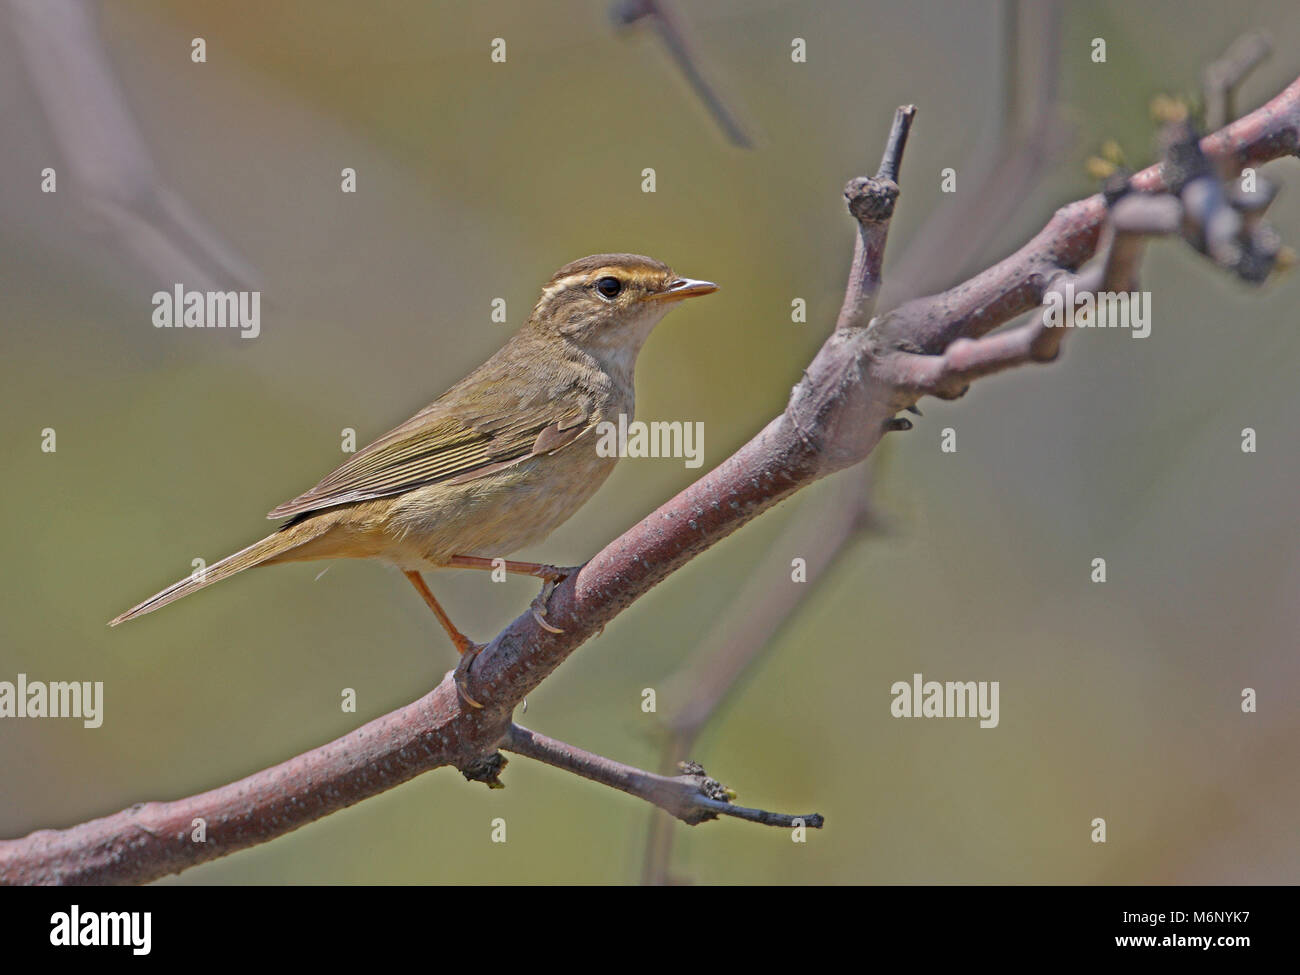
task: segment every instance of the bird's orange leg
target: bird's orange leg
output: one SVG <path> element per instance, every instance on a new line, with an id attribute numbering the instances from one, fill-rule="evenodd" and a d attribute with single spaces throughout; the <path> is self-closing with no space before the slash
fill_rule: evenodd
<path id="1" fill-rule="evenodd" d="M 467 691 L 465 683 L 474 660 L 482 648 L 471 641 L 454 625 L 418 572 L 408 570 L 404 573 L 436 616 L 462 657 L 455 671 L 454 680 L 458 691 L 466 702 L 476 708 L 483 708 L 482 704 L 475 700 Z"/>
<path id="2" fill-rule="evenodd" d="M 455 626 L 441 606 L 419 573 L 414 571 L 407 571 L 404 573 L 436 616 L 456 647 L 458 651 L 462 655 L 474 649 L 475 645 Z"/>
<path id="3" fill-rule="evenodd" d="M 552 633 L 560 633 L 564 631 L 547 623 L 544 618 L 548 610 L 549 599 L 556 586 L 574 571 L 547 564 L 468 556 L 454 556 L 448 561 L 447 566 L 461 568 L 491 571 L 499 567 L 508 573 L 527 575 L 542 579 L 544 583 L 542 590 L 531 605 L 533 616 L 539 626 Z"/>

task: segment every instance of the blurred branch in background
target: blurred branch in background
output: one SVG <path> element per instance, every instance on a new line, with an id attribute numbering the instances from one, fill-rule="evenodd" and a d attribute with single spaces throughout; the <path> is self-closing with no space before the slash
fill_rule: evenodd
<path id="1" fill-rule="evenodd" d="M 256 289 L 257 272 L 167 184 L 158 170 L 102 43 L 93 3 L 88 0 L 6 0 L 26 73 L 72 178 L 71 183 L 93 231 L 103 234 L 110 251 L 129 254 L 147 271 L 151 286 L 181 282 L 196 290 Z"/>
<path id="2" fill-rule="evenodd" d="M 1271 53 L 1271 46 L 1263 33 L 1253 32 L 1238 38 L 1221 57 L 1207 66 L 1202 76 L 1202 85 L 1206 128 L 1213 130 L 1226 125 L 1235 115 L 1235 95 L 1240 83 Z"/>
<path id="3" fill-rule="evenodd" d="M 1061 138 L 1057 110 L 1061 18 L 1058 0 L 1035 4 L 1004 0 L 1004 44 L 1000 110 L 972 164 L 974 188 L 933 213 L 897 258 L 888 278 L 886 295 L 901 299 L 916 296 L 929 281 L 939 286 L 950 283 L 986 243 L 985 228 L 1005 223 L 1036 185 Z M 804 505 L 682 668 L 669 678 L 665 700 L 685 702 L 664 723 L 660 770 L 668 772 L 687 760 L 703 729 L 762 656 L 783 624 L 800 609 L 816 581 L 863 531 L 880 530 L 882 524 L 870 505 L 873 458 L 843 475 L 827 503 Z M 652 813 L 643 863 L 643 883 L 668 884 L 675 824 L 662 813 Z M 807 559 L 806 583 L 796 586 L 789 581 L 792 552 Z M 1027 36 L 1036 39 L 1026 50 L 1020 39 Z M 847 297 L 841 320 L 854 305 Z"/>
<path id="4" fill-rule="evenodd" d="M 452 765 L 472 779 L 495 785 L 503 761 L 498 748 L 515 749 L 571 770 L 603 768 L 589 777 L 615 785 L 641 773 L 515 728 L 511 717 L 518 704 L 586 641 L 649 590 L 735 530 L 816 480 L 861 463 L 888 433 L 911 428 L 899 414 L 927 394 L 954 399 L 976 378 L 1018 365 L 1055 359 L 1064 330 L 1047 328 L 1042 310 L 1064 287 L 1095 288 L 1132 282 L 1142 237 L 1176 229 L 1196 248 L 1251 281 L 1254 263 L 1227 261 L 1226 237 L 1209 229 L 1236 226 L 1236 242 L 1244 254 L 1261 225 L 1262 206 L 1223 189 L 1211 194 L 1205 179 L 1230 179 L 1242 169 L 1296 153 L 1300 143 L 1300 81 L 1298 77 L 1268 104 L 1198 143 L 1185 135 L 1169 139 L 1168 158 L 1097 195 L 1061 208 L 1038 234 L 1006 259 L 943 293 L 912 300 L 866 322 L 863 308 L 849 309 L 805 370 L 784 411 L 730 457 L 614 540 L 554 589 L 544 627 L 526 610 L 483 648 L 466 676 L 477 708 L 464 704 L 452 673 L 424 697 L 323 746 L 213 791 L 170 802 L 144 804 L 64 830 L 46 830 L 0 844 L 0 881 L 14 883 L 143 882 L 268 841 L 435 768 Z M 844 194 L 860 228 L 858 257 L 881 251 L 899 186 L 886 175 L 897 168 L 882 164 L 882 177 L 851 180 Z M 870 303 L 878 276 L 873 260 L 856 260 L 848 290 Z M 691 770 L 702 798 L 723 802 L 704 775 Z M 990 335 L 993 330 L 1038 309 L 1027 323 Z M 688 822 L 705 803 L 694 801 L 678 810 Z M 910 106 L 895 118 L 896 137 L 910 118 Z M 196 819 L 207 829 L 204 842 L 190 838 Z M 785 818 L 759 812 L 756 821 L 778 823 Z M 1083 267 L 1100 250 L 1102 261 Z"/>
<path id="5" fill-rule="evenodd" d="M 885 307 L 961 280 L 987 244 L 987 228 L 1008 220 L 1067 142 L 1058 104 L 1061 36 L 1061 3 L 1057 0 L 1030 4 L 1008 0 L 1003 5 L 1004 44 L 1003 73 L 996 124 L 988 127 L 986 139 L 969 166 L 976 191 L 957 194 L 924 223 L 891 270 L 879 301 Z M 1024 45 L 1026 36 L 1034 41 Z"/>
<path id="6" fill-rule="evenodd" d="M 705 105 L 730 142 L 740 148 L 752 148 L 752 142 L 737 118 L 705 76 L 700 66 L 699 56 L 694 52 L 681 25 L 681 19 L 668 0 L 617 0 L 610 8 L 610 17 L 617 27 L 626 27 L 644 19 L 650 22 L 679 69 L 698 97 Z"/>

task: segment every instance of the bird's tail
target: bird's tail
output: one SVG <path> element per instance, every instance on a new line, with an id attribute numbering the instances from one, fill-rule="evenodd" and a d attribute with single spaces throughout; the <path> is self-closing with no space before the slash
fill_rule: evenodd
<path id="1" fill-rule="evenodd" d="M 170 603 L 248 568 L 277 561 L 293 561 L 298 554 L 295 550 L 313 541 L 329 528 L 329 524 L 306 521 L 286 525 L 270 535 L 206 568 L 178 581 L 110 621 L 108 625 L 113 626 L 154 611 Z"/>

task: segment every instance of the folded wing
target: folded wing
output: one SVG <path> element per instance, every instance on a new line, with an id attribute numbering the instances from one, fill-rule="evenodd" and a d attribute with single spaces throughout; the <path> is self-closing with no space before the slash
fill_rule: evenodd
<path id="1" fill-rule="evenodd" d="M 518 409 L 489 411 L 467 409 L 461 396 L 446 396 L 354 455 L 310 490 L 270 511 L 268 518 L 290 517 L 339 505 L 397 495 L 416 488 L 440 482 L 463 483 L 534 457 L 564 449 L 590 426 L 590 411 L 587 403 L 548 400 L 518 405 Z"/>

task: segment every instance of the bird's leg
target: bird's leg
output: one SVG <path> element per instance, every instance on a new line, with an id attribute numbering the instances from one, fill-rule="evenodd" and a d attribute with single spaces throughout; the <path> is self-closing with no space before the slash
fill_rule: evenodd
<path id="1" fill-rule="evenodd" d="M 533 616 L 539 626 L 552 633 L 560 633 L 564 631 L 547 623 L 544 618 L 547 613 L 550 596 L 558 584 L 575 570 L 546 564 L 469 556 L 453 556 L 446 565 L 453 567 L 491 571 L 499 567 L 508 573 L 532 576 L 543 580 L 543 588 L 531 605 Z"/>
<path id="2" fill-rule="evenodd" d="M 466 682 L 474 660 L 483 647 L 470 640 L 454 625 L 418 572 L 406 570 L 405 574 L 438 619 L 460 654 L 460 660 L 454 674 L 454 679 L 458 692 L 467 703 L 476 708 L 483 708 L 482 704 L 475 700 L 467 691 Z"/>
<path id="3" fill-rule="evenodd" d="M 458 630 L 441 606 L 419 573 L 414 571 L 407 571 L 403 574 L 408 578 L 437 618 L 462 656 L 477 649 L 476 645 Z"/>

